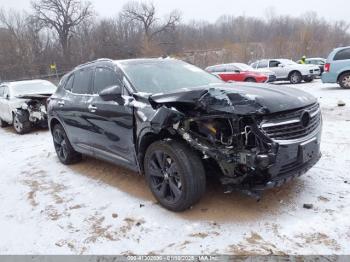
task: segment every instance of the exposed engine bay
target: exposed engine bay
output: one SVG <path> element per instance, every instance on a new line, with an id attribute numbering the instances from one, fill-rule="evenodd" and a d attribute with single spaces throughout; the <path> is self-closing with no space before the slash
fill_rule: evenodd
<path id="1" fill-rule="evenodd" d="M 23 121 L 28 121 L 34 125 L 39 125 L 43 127 L 47 127 L 47 110 L 46 106 L 47 100 L 50 96 L 51 95 L 24 95 L 26 96 L 21 96 L 17 98 L 24 99 L 23 105 L 22 103 L 21 107 L 17 108 L 17 110 L 20 116 L 22 116 L 20 119 Z"/>
<path id="2" fill-rule="evenodd" d="M 222 174 L 220 178 L 222 184 L 227 186 L 227 192 L 235 189 L 246 190 L 248 194 L 258 198 L 257 191 L 267 188 L 281 185 L 296 176 L 303 174 L 319 160 L 320 154 L 319 146 L 320 142 L 321 115 L 318 103 L 314 102 L 310 105 L 294 109 L 287 108 L 281 112 L 276 112 L 269 110 L 254 99 L 236 93 L 232 95 L 223 91 L 209 90 L 199 96 L 186 94 L 185 98 L 177 97 L 175 102 L 174 95 L 170 98 L 163 96 L 156 97 L 153 102 L 158 109 L 151 122 L 155 129 L 167 128 L 172 135 L 179 136 L 189 144 L 197 151 L 201 153 L 203 160 L 210 160 L 217 164 Z M 308 117 L 306 124 L 302 120 L 304 115 Z"/>

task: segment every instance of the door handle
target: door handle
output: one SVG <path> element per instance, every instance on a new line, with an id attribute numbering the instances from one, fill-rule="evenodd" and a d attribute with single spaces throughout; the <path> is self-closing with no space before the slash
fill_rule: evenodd
<path id="1" fill-rule="evenodd" d="M 96 112 L 96 111 L 98 108 L 97 107 L 93 105 L 89 105 L 88 108 L 90 112 Z"/>
<path id="2" fill-rule="evenodd" d="M 65 102 L 63 101 L 59 101 L 58 104 L 61 108 L 62 107 L 65 105 Z"/>

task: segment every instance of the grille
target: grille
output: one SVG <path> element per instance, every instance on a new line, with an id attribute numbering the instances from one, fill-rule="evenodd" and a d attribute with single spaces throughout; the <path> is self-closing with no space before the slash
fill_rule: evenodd
<path id="1" fill-rule="evenodd" d="M 261 127 L 263 131 L 266 135 L 272 139 L 277 140 L 292 140 L 302 138 L 307 136 L 315 131 L 319 127 L 321 120 L 321 113 L 318 104 L 314 104 L 306 108 L 287 113 L 276 115 L 278 116 L 271 117 L 262 123 Z M 309 112 L 310 118 L 307 125 L 303 125 L 302 116 L 305 112 Z"/>

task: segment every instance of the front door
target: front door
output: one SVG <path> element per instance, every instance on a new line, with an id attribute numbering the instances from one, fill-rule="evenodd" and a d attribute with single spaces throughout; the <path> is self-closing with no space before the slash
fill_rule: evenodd
<path id="1" fill-rule="evenodd" d="M 126 104 L 124 98 L 117 99 L 116 101 L 105 101 L 98 95 L 102 90 L 115 85 L 123 86 L 122 81 L 122 76 L 117 74 L 115 69 L 107 67 L 96 67 L 93 84 L 93 98 L 89 106 L 89 121 L 93 127 L 91 134 L 91 144 L 96 152 L 96 154 L 102 154 L 104 158 L 133 167 L 136 167 L 136 159 L 135 148 L 133 138 L 134 138 L 133 119 L 133 107 Z"/>

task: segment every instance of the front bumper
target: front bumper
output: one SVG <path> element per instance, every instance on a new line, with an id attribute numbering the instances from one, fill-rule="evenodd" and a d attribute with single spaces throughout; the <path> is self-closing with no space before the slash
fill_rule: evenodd
<path id="1" fill-rule="evenodd" d="M 296 141 L 288 143 L 279 143 L 275 161 L 267 170 L 257 170 L 257 175 L 264 178 L 257 181 L 260 183 L 255 183 L 251 176 L 250 180 L 250 184 L 249 188 L 252 190 L 258 191 L 280 186 L 299 176 L 303 175 L 317 163 L 321 157 L 320 147 L 321 135 L 321 126 L 312 136 L 302 141 Z"/>

